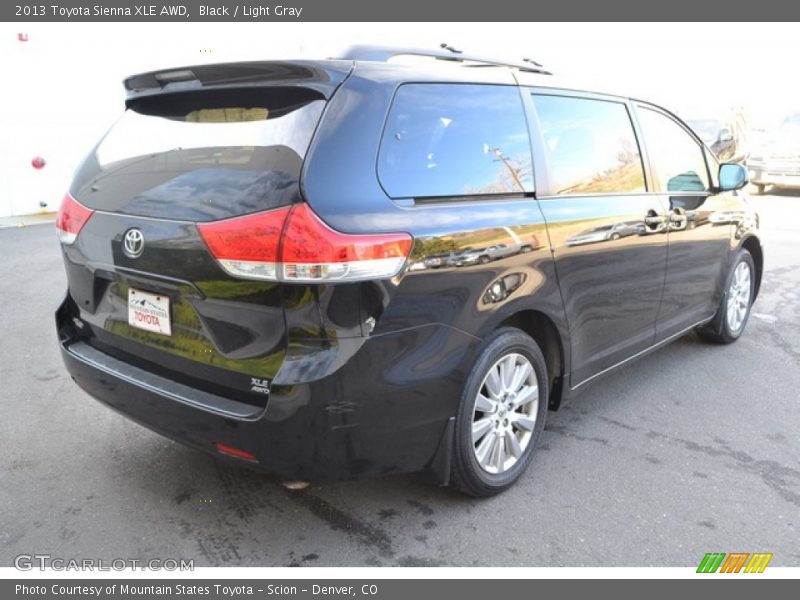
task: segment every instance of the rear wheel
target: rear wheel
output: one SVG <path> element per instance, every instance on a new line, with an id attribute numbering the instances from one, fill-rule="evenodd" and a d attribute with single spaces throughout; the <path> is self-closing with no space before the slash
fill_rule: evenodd
<path id="1" fill-rule="evenodd" d="M 726 290 L 714 319 L 707 325 L 697 330 L 699 334 L 703 339 L 711 342 L 728 344 L 737 340 L 743 332 L 749 317 L 755 290 L 755 267 L 751 254 L 745 249 L 741 249 L 736 255 L 726 281 Z"/>
<path id="2" fill-rule="evenodd" d="M 518 329 L 504 328 L 499 330 L 486 341 L 464 386 L 456 424 L 452 485 L 471 496 L 486 497 L 502 492 L 515 483 L 529 465 L 536 445 L 544 427 L 548 402 L 548 380 L 545 361 L 541 351 L 533 339 Z"/>

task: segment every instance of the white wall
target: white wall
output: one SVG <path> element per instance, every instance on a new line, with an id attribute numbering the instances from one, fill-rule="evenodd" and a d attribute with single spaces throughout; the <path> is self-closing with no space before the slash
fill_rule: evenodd
<path id="1" fill-rule="evenodd" d="M 0 24 L 0 215 L 38 213 L 42 201 L 55 211 L 77 163 L 122 110 L 124 96 L 121 81 L 125 76 L 145 70 L 205 62 L 296 57 L 328 57 L 350 42 L 435 47 L 443 41 L 470 52 L 518 59 L 528 55 L 561 74 L 574 76 L 679 109 L 684 107 L 706 113 L 736 105 L 746 106 L 757 121 L 767 121 L 787 110 L 800 107 L 800 90 L 791 65 L 800 55 L 800 38 L 795 24 L 738 25 L 630 24 L 389 24 L 245 23 L 223 24 Z M 29 161 L 38 154 L 49 162 L 42 171 L 34 171 Z M 29 42 L 17 42 L 17 33 L 28 33 Z"/>

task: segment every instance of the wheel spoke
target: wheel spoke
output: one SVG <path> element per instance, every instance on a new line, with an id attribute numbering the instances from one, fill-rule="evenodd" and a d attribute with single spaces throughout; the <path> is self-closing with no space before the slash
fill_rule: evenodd
<path id="1" fill-rule="evenodd" d="M 505 461 L 505 444 L 503 439 L 499 435 L 495 435 L 495 443 L 493 449 L 493 458 L 492 463 L 498 473 L 502 472 L 504 470 L 503 466 Z"/>
<path id="2" fill-rule="evenodd" d="M 498 380 L 500 390 L 499 391 L 501 398 L 505 391 L 505 361 L 501 361 L 496 367 L 495 370 L 497 373 L 497 382 Z"/>
<path id="3" fill-rule="evenodd" d="M 516 392 L 527 379 L 532 371 L 531 363 L 525 362 L 524 364 L 516 366 L 510 387 L 510 391 Z"/>
<path id="4" fill-rule="evenodd" d="M 527 386 L 518 393 L 515 399 L 513 408 L 516 409 L 525 405 L 538 398 L 538 385 L 533 385 Z"/>
<path id="5" fill-rule="evenodd" d="M 492 399 L 497 400 L 501 397 L 502 391 L 502 385 L 498 373 L 498 369 L 494 368 L 487 374 L 485 383 L 487 390 L 492 398 Z"/>
<path id="6" fill-rule="evenodd" d="M 493 423 L 492 419 L 488 418 L 485 418 L 478 421 L 473 421 L 472 428 L 473 444 L 479 441 L 492 429 Z"/>
<path id="7" fill-rule="evenodd" d="M 512 422 L 519 428 L 528 431 L 533 431 L 535 424 L 535 419 L 525 416 L 519 416 Z"/>
<path id="8" fill-rule="evenodd" d="M 486 413 L 491 412 L 495 409 L 496 402 L 479 393 L 476 399 L 475 407 L 478 411 Z"/>
<path id="9" fill-rule="evenodd" d="M 504 392 L 512 391 L 511 385 L 515 368 L 515 360 L 514 356 L 509 356 L 500 363 L 500 376 Z"/>
<path id="10" fill-rule="evenodd" d="M 507 430 L 505 435 L 506 443 L 510 455 L 517 459 L 521 456 L 523 452 L 518 439 L 515 433 L 511 430 Z"/>
<path id="11" fill-rule="evenodd" d="M 493 432 L 488 435 L 486 435 L 475 450 L 476 457 L 480 465 L 484 467 L 489 466 L 489 461 L 492 455 L 492 451 L 497 439 L 497 437 Z"/>

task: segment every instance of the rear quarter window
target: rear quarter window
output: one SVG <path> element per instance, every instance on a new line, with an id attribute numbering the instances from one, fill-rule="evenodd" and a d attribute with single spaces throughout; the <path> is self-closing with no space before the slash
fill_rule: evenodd
<path id="1" fill-rule="evenodd" d="M 396 198 L 453 197 L 524 193 L 533 191 L 533 180 L 530 141 L 520 93 L 516 87 L 466 84 L 405 84 L 398 88 L 387 119 L 378 158 L 378 177 L 388 196 Z"/>

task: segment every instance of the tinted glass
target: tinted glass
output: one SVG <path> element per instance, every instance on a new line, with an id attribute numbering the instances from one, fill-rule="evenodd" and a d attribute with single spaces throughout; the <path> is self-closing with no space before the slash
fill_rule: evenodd
<path id="1" fill-rule="evenodd" d="M 518 88 L 502 86 L 431 84 L 407 84 L 399 88 L 390 111 L 379 154 L 378 171 L 380 182 L 391 197 L 459 196 L 530 192 L 533 188 L 531 154 L 526 121 Z"/>
<path id="2" fill-rule="evenodd" d="M 197 221 L 210 221 L 287 205 L 299 198 L 299 178 L 303 160 L 325 103 L 316 93 L 290 88 L 217 93 L 213 92 L 156 97 L 146 105 L 127 110 L 80 167 L 71 191 L 78 200 L 90 208 L 141 216 Z"/>
<path id="3" fill-rule="evenodd" d="M 638 112 L 644 138 L 650 159 L 654 166 L 655 171 L 654 175 L 658 182 L 662 191 L 706 191 L 709 187 L 708 173 L 701 145 L 681 126 L 677 122 L 663 114 L 643 107 Z"/>
<path id="4" fill-rule="evenodd" d="M 645 191 L 645 181 L 640 153 L 626 106 L 622 103 L 560 96 L 533 95 L 549 161 L 554 194 L 578 194 L 636 192 Z"/>

